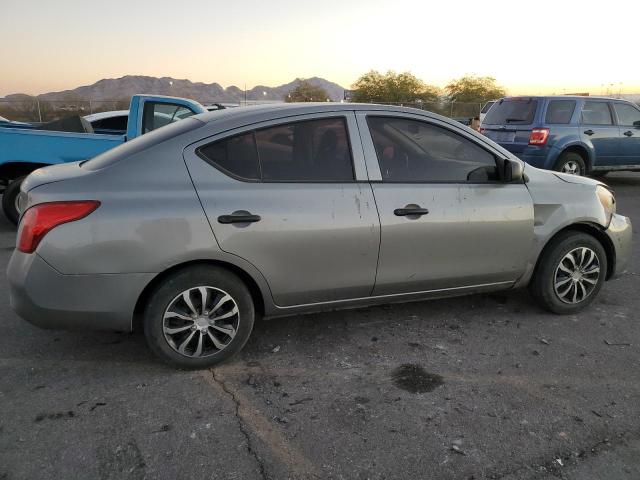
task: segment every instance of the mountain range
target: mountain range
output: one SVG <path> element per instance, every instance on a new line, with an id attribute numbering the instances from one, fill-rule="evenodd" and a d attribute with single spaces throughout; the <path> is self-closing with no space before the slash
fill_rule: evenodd
<path id="1" fill-rule="evenodd" d="M 219 83 L 211 83 L 193 82 L 187 79 L 177 79 L 170 77 L 158 77 L 135 75 L 129 75 L 114 79 L 102 79 L 91 85 L 83 86 L 70 90 L 40 94 L 35 97 L 41 100 L 55 101 L 104 100 L 122 100 L 130 98 L 133 94 L 151 94 L 175 96 L 195 99 L 202 103 L 213 102 L 241 102 L 245 100 L 252 101 L 282 101 L 286 95 L 300 84 L 303 79 L 297 78 L 291 82 L 275 87 L 271 87 L 260 85 L 246 91 L 236 86 L 224 88 Z M 340 101 L 344 96 L 344 87 L 319 77 L 305 79 L 315 86 L 323 87 L 331 101 Z M 33 97 L 18 93 L 7 95 L 4 100 L 22 100 Z"/>

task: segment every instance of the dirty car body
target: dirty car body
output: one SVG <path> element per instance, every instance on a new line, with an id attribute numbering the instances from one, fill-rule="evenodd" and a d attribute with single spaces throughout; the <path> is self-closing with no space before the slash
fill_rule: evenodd
<path id="1" fill-rule="evenodd" d="M 148 134 L 86 162 L 71 163 L 40 169 L 25 179 L 19 200 L 22 215 L 18 243 L 8 268 L 12 306 L 23 318 L 41 327 L 132 331 L 138 314 L 143 315 L 145 332 L 160 321 L 157 349 L 169 349 L 165 359 L 183 366 L 205 366 L 224 359 L 225 347 L 239 340 L 242 322 L 257 315 L 271 317 L 347 307 L 449 296 L 525 287 L 540 275 L 541 262 L 569 232 L 595 239 L 595 261 L 564 276 L 558 268 L 553 281 L 576 286 L 567 296 L 587 300 L 587 290 L 627 268 L 632 228 L 628 219 L 615 213 L 615 199 L 606 187 L 594 180 L 537 170 L 478 133 L 444 117 L 411 109 L 375 105 L 293 104 L 222 110 L 198 115 Z M 84 216 L 57 224 L 33 243 L 28 235 L 38 209 L 62 202 L 89 202 L 98 206 Z M 574 249 L 564 267 L 589 252 Z M 223 315 L 212 313 L 225 302 L 234 302 Z M 215 327 L 214 315 L 236 322 Z M 249 307 L 230 292 L 247 292 Z M 220 287 L 217 279 L 234 278 L 229 288 Z M 207 281 L 207 271 L 222 272 Z M 604 271 L 596 275 L 596 260 Z"/>

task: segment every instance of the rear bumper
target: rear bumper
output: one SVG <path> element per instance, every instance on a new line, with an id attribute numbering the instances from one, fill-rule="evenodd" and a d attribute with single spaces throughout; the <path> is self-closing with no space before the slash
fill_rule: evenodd
<path id="1" fill-rule="evenodd" d="M 620 215 L 614 214 L 607 230 L 605 231 L 612 243 L 615 251 L 615 264 L 610 278 L 614 278 L 625 272 L 630 263 L 632 247 L 632 227 L 630 219 Z"/>
<path id="2" fill-rule="evenodd" d="M 130 331 L 132 327 L 132 318 L 136 302 L 144 288 L 155 275 L 150 273 L 121 274 L 71 275 L 60 274 L 36 254 L 26 254 L 15 250 L 10 260 L 7 273 L 10 287 L 10 301 L 12 307 L 21 318 L 37 326 L 49 329 L 79 329 L 113 331 Z"/>

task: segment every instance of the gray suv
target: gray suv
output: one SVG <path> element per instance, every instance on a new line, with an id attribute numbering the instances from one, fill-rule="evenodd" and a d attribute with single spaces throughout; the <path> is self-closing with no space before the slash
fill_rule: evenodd
<path id="1" fill-rule="evenodd" d="M 604 184 L 590 179 L 545 171 L 527 165 L 497 144 L 454 121 L 426 112 L 386 106 L 343 104 L 290 104 L 231 109 L 198 115 L 147 134 L 88 161 L 48 167 L 34 172 L 24 181 L 18 202 L 21 213 L 17 247 L 8 266 L 12 306 L 23 318 L 41 327 L 121 330 L 143 329 L 151 349 L 166 361 L 183 368 L 209 367 L 240 351 L 250 335 L 255 318 L 300 314 L 313 311 L 528 287 L 541 306 L 555 313 L 574 313 L 591 303 L 606 280 L 625 269 L 629 259 L 632 229 L 628 219 L 615 213 L 615 197 Z"/>

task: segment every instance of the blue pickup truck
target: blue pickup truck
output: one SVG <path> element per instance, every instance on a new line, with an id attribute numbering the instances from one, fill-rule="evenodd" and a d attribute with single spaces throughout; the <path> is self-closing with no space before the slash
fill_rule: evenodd
<path id="1" fill-rule="evenodd" d="M 168 124 L 206 111 L 205 107 L 192 100 L 172 97 L 145 95 L 134 95 L 131 100 L 126 132 L 105 130 L 96 133 L 89 122 L 81 117 L 72 117 L 41 125 L 15 124 L 8 122 L 0 122 L 0 184 L 4 189 L 2 208 L 7 218 L 15 224 L 18 220 L 18 212 L 16 202 L 22 180 L 34 170 L 49 165 L 88 159 L 136 137 Z"/>
<path id="2" fill-rule="evenodd" d="M 507 97 L 496 101 L 488 111 L 480 126 L 482 133 L 533 166 L 572 174 L 601 176 L 611 171 L 640 171 L 640 107 L 625 100 L 601 97 L 563 96 L 545 97 Z"/>

